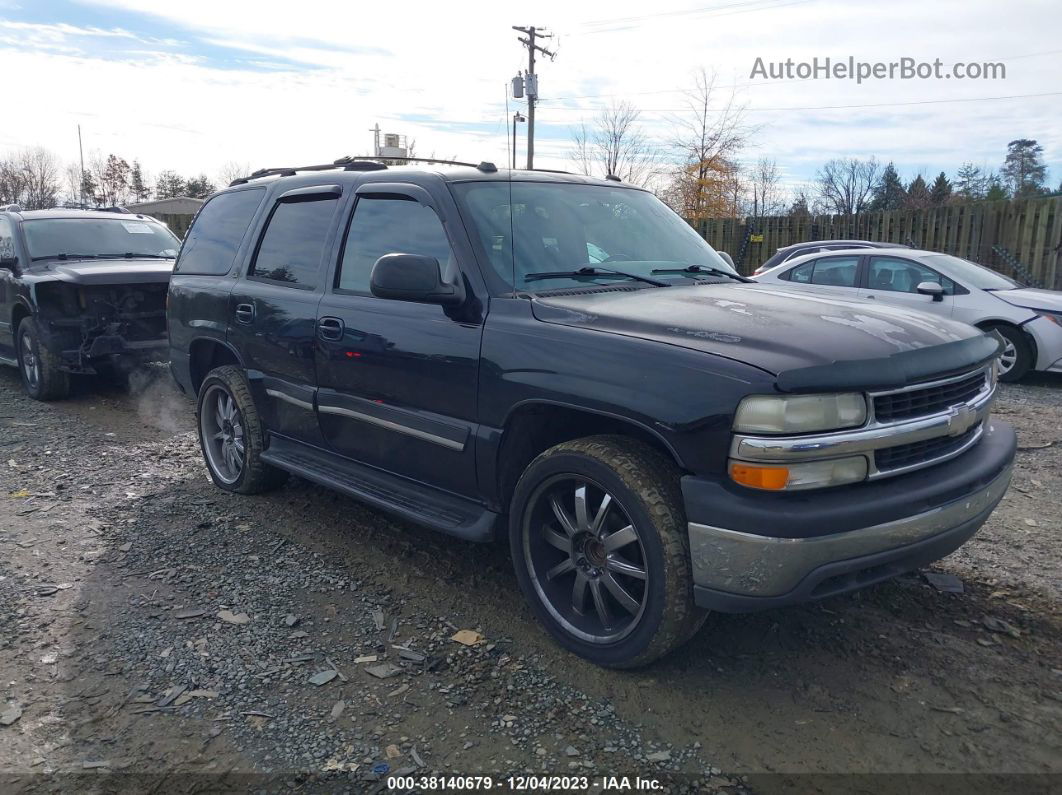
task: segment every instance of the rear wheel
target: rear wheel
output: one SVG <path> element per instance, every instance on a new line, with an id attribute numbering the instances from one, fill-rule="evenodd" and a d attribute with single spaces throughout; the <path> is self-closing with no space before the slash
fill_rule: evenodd
<path id="1" fill-rule="evenodd" d="M 32 398 L 43 401 L 57 400 L 68 396 L 70 389 L 70 375 L 60 369 L 58 359 L 45 347 L 40 344 L 39 336 L 35 321 L 32 317 L 26 317 L 20 322 L 17 332 L 17 358 L 22 382 L 25 390 Z"/>
<path id="2" fill-rule="evenodd" d="M 510 541 L 517 578 L 536 615 L 561 645 L 596 664 L 622 668 L 646 665 L 690 639 L 703 622 L 706 614 L 694 607 L 687 530 L 676 471 L 669 461 L 650 447 L 623 437 L 601 436 L 559 444 L 536 458 L 521 477 L 514 494 L 510 522 Z"/>
<path id="3" fill-rule="evenodd" d="M 1003 338 L 1005 345 L 1004 349 L 999 358 L 999 377 L 1001 381 L 1010 382 L 1019 381 L 1034 365 L 1032 347 L 1021 330 L 1011 326 L 999 325 L 988 329 L 998 332 Z"/>
<path id="4" fill-rule="evenodd" d="M 239 367 L 228 365 L 211 370 L 201 385 L 197 403 L 197 422 L 201 446 L 210 476 L 219 487 L 228 491 L 247 494 L 264 492 L 281 486 L 288 477 L 287 473 L 263 462 L 260 457 L 264 446 L 264 430 L 244 375 Z"/>

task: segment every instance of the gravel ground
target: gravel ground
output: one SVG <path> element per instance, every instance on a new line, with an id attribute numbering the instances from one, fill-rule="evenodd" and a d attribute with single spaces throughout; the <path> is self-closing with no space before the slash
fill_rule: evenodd
<path id="1" fill-rule="evenodd" d="M 216 490 L 206 477 L 191 426 L 191 404 L 174 393 L 163 370 L 139 373 L 131 394 L 91 382 L 65 403 L 39 404 L 22 396 L 13 369 L 0 376 L 0 791 L 194 791 L 222 789 L 357 791 L 384 787 L 384 773 L 585 776 L 596 790 L 606 775 L 655 777 L 673 791 L 962 791 L 1049 791 L 1062 771 L 1062 685 L 1058 530 L 1062 489 L 1062 378 L 1040 377 L 1003 389 L 996 414 L 1018 427 L 1021 445 L 1013 488 L 977 538 L 931 570 L 812 606 L 744 616 L 714 616 L 690 645 L 647 671 L 604 672 L 556 649 L 538 628 L 518 593 L 504 549 L 472 545 L 408 526 L 296 478 L 273 495 L 238 497 Z M 940 590 L 928 582 L 941 573 L 956 576 L 963 593 Z"/>

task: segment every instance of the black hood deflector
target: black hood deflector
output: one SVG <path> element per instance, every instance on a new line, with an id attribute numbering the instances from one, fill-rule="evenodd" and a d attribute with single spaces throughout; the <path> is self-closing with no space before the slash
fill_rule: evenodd
<path id="1" fill-rule="evenodd" d="M 789 370 L 779 373 L 776 380 L 777 388 L 784 392 L 839 391 L 849 389 L 860 391 L 900 388 L 935 377 L 964 372 L 987 364 L 1002 352 L 1004 343 L 997 331 L 975 337 L 896 353 L 889 356 L 862 360 L 844 361 Z"/>

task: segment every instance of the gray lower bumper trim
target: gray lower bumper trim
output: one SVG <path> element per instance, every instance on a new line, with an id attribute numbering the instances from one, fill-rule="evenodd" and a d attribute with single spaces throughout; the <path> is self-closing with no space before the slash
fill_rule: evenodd
<path id="1" fill-rule="evenodd" d="M 810 573 L 823 565 L 891 550 L 922 541 L 957 527 L 993 508 L 1002 497 L 1011 479 L 1010 465 L 991 482 L 978 492 L 930 511 L 879 525 L 813 538 L 777 538 L 734 531 L 702 524 L 689 523 L 689 532 L 694 581 L 696 585 L 740 595 L 769 597 L 789 593 Z"/>

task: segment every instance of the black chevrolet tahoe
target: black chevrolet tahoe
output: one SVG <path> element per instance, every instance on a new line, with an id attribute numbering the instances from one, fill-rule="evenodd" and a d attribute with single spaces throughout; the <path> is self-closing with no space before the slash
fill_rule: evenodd
<path id="1" fill-rule="evenodd" d="M 168 347 L 165 334 L 165 302 L 167 285 L 180 242 L 164 224 L 150 217 L 118 209 L 111 211 L 68 209 L 26 211 L 13 205 L 0 207 L 0 363 L 19 367 L 24 388 L 33 399 L 50 400 L 66 397 L 70 389 L 70 374 L 107 374 L 123 376 L 137 363 L 165 358 Z"/>
<path id="2" fill-rule="evenodd" d="M 291 472 L 404 518 L 473 542 L 508 537 L 517 578 L 536 615 L 561 645 L 601 665 L 625 668 L 648 663 L 692 637 L 710 610 L 748 611 L 814 600 L 866 586 L 940 558 L 966 542 L 986 520 L 1008 487 L 1015 448 L 1014 430 L 990 416 L 1000 341 L 969 326 L 915 312 L 794 294 L 742 279 L 680 218 L 648 192 L 610 180 L 478 166 L 391 167 L 344 158 L 334 164 L 257 172 L 213 196 L 201 209 L 184 243 L 169 288 L 168 325 L 172 371 L 182 390 L 196 397 L 199 435 L 209 475 L 221 489 L 247 494 L 278 487 Z"/>

